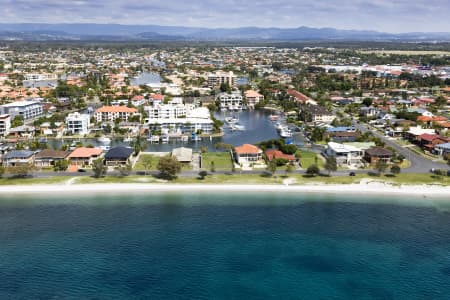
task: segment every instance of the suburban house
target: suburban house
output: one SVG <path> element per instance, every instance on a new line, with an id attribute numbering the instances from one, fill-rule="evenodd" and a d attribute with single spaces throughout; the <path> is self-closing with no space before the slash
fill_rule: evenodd
<path id="1" fill-rule="evenodd" d="M 244 144 L 241 146 L 235 147 L 234 150 L 235 156 L 235 160 L 240 164 L 245 164 L 254 162 L 258 162 L 262 161 L 263 151 L 259 148 L 256 146 L 249 144 Z"/>
<path id="2" fill-rule="evenodd" d="M 25 150 L 14 150 L 7 153 L 3 156 L 3 166 L 8 167 L 12 167 L 20 165 L 32 165 L 34 164 L 35 154 L 33 151 Z"/>
<path id="3" fill-rule="evenodd" d="M 406 138 L 410 141 L 416 143 L 418 143 L 421 135 L 426 134 L 434 135 L 436 133 L 435 129 L 428 129 L 418 126 L 416 127 L 410 127 L 408 131 L 405 134 L 405 138 Z"/>
<path id="4" fill-rule="evenodd" d="M 73 170 L 74 167 L 88 167 L 92 165 L 93 161 L 102 156 L 102 149 L 98 148 L 94 148 L 80 147 L 81 148 L 77 148 L 71 153 L 70 153 L 68 157 L 70 166 L 69 169 Z"/>
<path id="5" fill-rule="evenodd" d="M 375 165 L 379 160 L 383 160 L 387 163 L 388 163 L 392 160 L 393 155 L 392 151 L 386 149 L 381 147 L 373 147 L 371 148 L 366 150 L 364 155 L 364 159 L 372 165 Z"/>
<path id="6" fill-rule="evenodd" d="M 248 107 L 254 108 L 256 104 L 260 103 L 259 102 L 264 100 L 264 96 L 257 92 L 253 90 L 248 90 L 247 92 L 246 90 L 244 94 L 247 104 Z"/>
<path id="7" fill-rule="evenodd" d="M 376 117 L 378 113 L 378 109 L 374 107 L 361 107 L 360 110 L 360 116 L 369 117 L 367 118 Z"/>
<path id="8" fill-rule="evenodd" d="M 439 155 L 443 157 L 447 157 L 445 156 L 450 155 L 450 142 L 448 142 L 448 143 L 436 145 L 435 150 L 435 152 Z"/>
<path id="9" fill-rule="evenodd" d="M 2 114 L 4 115 L 0 115 L 0 136 L 7 136 L 9 133 L 11 126 L 11 119 L 9 115 L 7 114 Z"/>
<path id="10" fill-rule="evenodd" d="M 104 106 L 96 110 L 94 115 L 97 122 L 108 121 L 114 122 L 117 118 L 123 121 L 128 121 L 128 118 L 134 115 L 138 112 L 136 108 L 130 108 L 126 106 Z"/>
<path id="11" fill-rule="evenodd" d="M 172 151 L 172 156 L 176 158 L 179 162 L 184 163 L 191 163 L 193 159 L 193 151 L 191 148 L 181 147 L 179 148 L 174 148 Z"/>
<path id="12" fill-rule="evenodd" d="M 10 129 L 9 131 L 9 135 L 11 136 L 18 137 L 25 137 L 29 138 L 34 136 L 35 132 L 35 126 L 23 125 L 21 126 L 15 127 Z"/>
<path id="13" fill-rule="evenodd" d="M 338 143 L 349 142 L 353 142 L 362 135 L 358 132 L 354 130 L 350 131 L 346 130 L 327 130 L 325 134 L 325 135 L 333 141 Z"/>
<path id="14" fill-rule="evenodd" d="M 55 165 L 55 162 L 60 161 L 67 159 L 67 158 L 70 153 L 70 151 L 63 151 L 48 149 L 44 149 L 35 155 L 35 162 L 34 162 L 36 167 L 41 168 L 51 167 Z"/>
<path id="15" fill-rule="evenodd" d="M 430 152 L 434 152 L 436 145 L 443 144 L 449 142 L 450 142 L 450 138 L 449 138 L 435 134 L 428 134 L 426 133 L 419 136 L 417 141 L 420 147 L 425 150 Z"/>
<path id="16" fill-rule="evenodd" d="M 270 149 L 265 151 L 265 155 L 266 155 L 268 161 L 271 161 L 275 159 L 284 159 L 291 163 L 294 163 L 296 160 L 295 156 L 291 154 L 286 154 L 279 150 L 274 149 Z"/>
<path id="17" fill-rule="evenodd" d="M 360 165 L 364 152 L 363 150 L 354 146 L 350 145 L 346 145 L 338 143 L 333 142 L 329 142 L 324 154 L 329 157 L 330 156 L 334 156 L 336 160 L 337 164 L 342 165 L 344 164 L 349 165 Z"/>
<path id="18" fill-rule="evenodd" d="M 134 151 L 132 148 L 128 147 L 119 146 L 117 147 L 111 148 L 105 155 L 104 157 L 105 161 L 105 165 L 109 166 L 113 166 L 126 165 L 127 163 L 131 163 L 131 157 Z"/>

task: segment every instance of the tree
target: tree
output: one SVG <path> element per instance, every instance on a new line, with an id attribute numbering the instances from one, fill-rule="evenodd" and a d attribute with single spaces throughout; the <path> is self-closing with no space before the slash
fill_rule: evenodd
<path id="1" fill-rule="evenodd" d="M 285 168 L 286 175 L 294 172 L 295 168 L 292 164 L 288 163 L 290 164 L 287 164 L 286 169 Z"/>
<path id="2" fill-rule="evenodd" d="M 13 128 L 24 125 L 23 115 L 22 117 L 22 115 L 18 115 L 16 116 L 15 116 L 11 122 L 11 127 Z"/>
<path id="3" fill-rule="evenodd" d="M 439 107 L 443 106 L 447 104 L 447 100 L 444 96 L 440 95 L 437 97 L 436 97 L 435 101 L 435 105 Z"/>
<path id="4" fill-rule="evenodd" d="M 140 157 L 140 161 L 144 169 L 145 174 L 147 174 L 147 172 L 152 166 L 152 156 L 150 155 L 141 155 Z"/>
<path id="5" fill-rule="evenodd" d="M 66 171 L 69 165 L 69 162 L 67 160 L 63 159 L 64 160 L 60 160 L 56 161 L 53 168 L 55 172 L 62 171 Z"/>
<path id="6" fill-rule="evenodd" d="M 319 168 L 316 164 L 313 164 L 309 166 L 306 171 L 306 174 L 314 176 L 319 174 L 320 173 L 320 169 Z"/>
<path id="7" fill-rule="evenodd" d="M 333 170 L 333 172 L 337 171 L 337 165 L 336 158 L 333 156 L 328 156 L 326 160 L 324 168 L 328 171 L 328 175 L 330 175 Z"/>
<path id="8" fill-rule="evenodd" d="M 399 174 L 401 172 L 401 168 L 397 165 L 393 165 L 390 170 L 391 173 L 394 174 Z"/>
<path id="9" fill-rule="evenodd" d="M 276 171 L 278 166 L 277 167 L 277 163 L 275 159 L 271 160 L 273 161 L 270 161 L 267 167 L 267 169 L 272 175 L 272 176 L 274 175 Z"/>
<path id="10" fill-rule="evenodd" d="M 370 107 L 372 105 L 373 101 L 371 98 L 364 98 L 362 102 L 362 104 L 366 106 L 366 107 Z"/>
<path id="11" fill-rule="evenodd" d="M 120 174 L 121 177 L 124 177 L 130 175 L 131 171 L 132 171 L 132 167 L 130 163 L 128 162 L 124 165 L 120 165 L 115 168 Z"/>
<path id="12" fill-rule="evenodd" d="M 202 170 L 202 171 L 199 172 L 199 177 L 201 180 L 205 180 L 203 179 L 208 175 L 207 171 Z"/>
<path id="13" fill-rule="evenodd" d="M 378 161 L 376 163 L 375 168 L 379 173 L 381 175 L 384 173 L 388 166 L 386 161 L 382 159 L 378 159 Z"/>
<path id="14" fill-rule="evenodd" d="M 93 168 L 94 176 L 95 178 L 99 178 L 104 176 L 106 174 L 107 168 L 104 163 L 103 160 L 103 158 L 97 158 L 93 163 L 92 170 Z"/>
<path id="15" fill-rule="evenodd" d="M 160 176 L 169 180 L 175 179 L 177 174 L 181 171 L 182 167 L 181 163 L 174 157 L 172 156 L 164 156 L 166 157 L 161 157 L 158 163 L 157 168 L 160 172 Z"/>

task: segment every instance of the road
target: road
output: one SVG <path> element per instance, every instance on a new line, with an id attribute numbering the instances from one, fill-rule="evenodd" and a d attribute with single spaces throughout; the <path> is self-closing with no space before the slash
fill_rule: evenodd
<path id="1" fill-rule="evenodd" d="M 401 154 L 407 159 L 411 162 L 411 166 L 402 170 L 402 172 L 409 173 L 428 173 L 433 168 L 438 169 L 449 170 L 449 166 L 446 164 L 430 160 L 412 151 L 407 148 L 403 147 L 394 141 L 377 132 L 376 129 L 372 128 L 365 124 L 360 124 L 354 121 L 353 124 L 358 131 L 359 129 L 362 133 L 369 132 L 374 136 L 380 138 L 385 144 L 387 146 L 391 147 Z"/>

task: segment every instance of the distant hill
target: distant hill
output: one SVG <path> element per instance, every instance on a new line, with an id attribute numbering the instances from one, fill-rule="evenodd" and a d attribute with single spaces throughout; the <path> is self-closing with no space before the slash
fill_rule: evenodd
<path id="1" fill-rule="evenodd" d="M 287 28 L 268 28 L 252 27 L 230 28 L 208 28 L 175 26 L 141 25 L 99 24 L 83 24 L 79 23 L 67 24 L 22 23 L 18 24 L 0 24 L 0 40 L 92 40 L 96 39 L 107 40 L 183 40 L 214 41 L 227 41 L 231 40 L 244 41 L 298 41 L 315 40 L 319 41 L 326 40 L 367 41 L 450 41 L 450 32 L 418 33 L 408 33 L 396 34 L 373 31 L 351 30 L 342 30 L 331 28 L 313 28 L 309 27 Z"/>

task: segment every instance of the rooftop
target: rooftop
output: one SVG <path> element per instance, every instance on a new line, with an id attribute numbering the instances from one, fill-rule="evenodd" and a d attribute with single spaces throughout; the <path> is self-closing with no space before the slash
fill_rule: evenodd
<path id="1" fill-rule="evenodd" d="M 67 157 L 72 158 L 88 158 L 101 155 L 102 151 L 102 149 L 98 148 L 93 148 L 79 147 L 81 148 L 77 148 Z"/>

